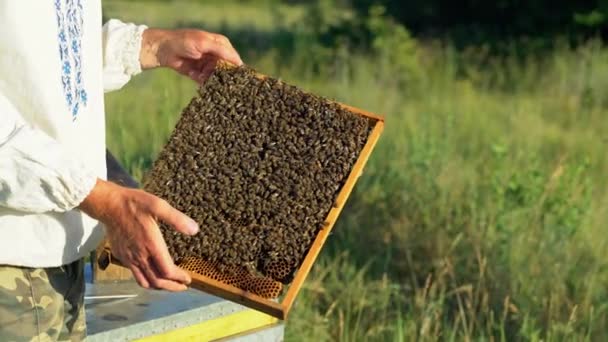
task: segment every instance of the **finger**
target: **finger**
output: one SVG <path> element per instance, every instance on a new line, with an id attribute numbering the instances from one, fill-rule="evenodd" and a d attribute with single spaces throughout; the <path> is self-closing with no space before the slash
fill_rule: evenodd
<path id="1" fill-rule="evenodd" d="M 199 74 L 198 77 L 197 81 L 202 84 L 203 83 L 210 77 L 214 71 L 218 61 L 217 58 L 211 57 L 211 60 L 204 64 L 202 69 Z"/>
<path id="2" fill-rule="evenodd" d="M 221 59 L 237 65 L 242 65 L 243 63 L 239 55 L 235 49 L 230 45 L 219 41 L 222 40 L 214 37 L 216 36 L 212 36 L 212 38 L 207 40 L 202 47 L 202 54 L 210 54 L 215 56 Z"/>
<path id="3" fill-rule="evenodd" d="M 165 201 L 160 199 L 154 203 L 151 208 L 153 216 L 166 223 L 173 227 L 177 231 L 189 235 L 193 235 L 198 233 L 199 229 L 198 224 L 193 220 L 178 210 L 174 208 Z"/>
<path id="4" fill-rule="evenodd" d="M 187 289 L 187 286 L 181 283 L 172 280 L 159 278 L 156 273 L 149 264 L 144 264 L 140 267 L 152 288 L 157 289 L 171 291 L 175 292 L 179 291 L 183 291 Z"/>
<path id="5" fill-rule="evenodd" d="M 175 265 L 171 257 L 164 245 L 163 248 L 155 253 L 151 253 L 151 258 L 150 263 L 154 270 L 157 275 L 162 278 L 171 280 L 185 284 L 190 284 L 191 278 L 189 274 L 185 271 Z"/>
<path id="6" fill-rule="evenodd" d="M 175 265 L 171 259 L 170 255 L 167 253 L 158 253 L 160 254 L 153 255 L 150 260 L 150 265 L 153 269 L 158 277 L 178 282 L 186 285 L 191 283 L 191 279 L 190 275 L 187 272 L 180 268 Z"/>
<path id="7" fill-rule="evenodd" d="M 151 287 L 148 281 L 142 272 L 138 267 L 134 265 L 130 265 L 130 269 L 139 286 L 140 286 L 147 289 Z"/>
<path id="8" fill-rule="evenodd" d="M 209 55 L 202 55 L 199 59 L 190 61 L 190 67 L 187 74 L 191 79 L 198 83 L 202 83 L 206 79 L 203 75 L 203 71 L 207 64 L 211 63 L 215 66 L 217 62 L 217 58 Z"/>
<path id="9" fill-rule="evenodd" d="M 145 262 L 154 272 L 157 277 L 174 281 L 184 284 L 189 284 L 191 281 L 189 274 L 175 265 L 156 222 L 151 222 L 151 225 L 147 231 L 151 234 L 149 237 L 149 242 L 146 246 L 148 256 Z"/>

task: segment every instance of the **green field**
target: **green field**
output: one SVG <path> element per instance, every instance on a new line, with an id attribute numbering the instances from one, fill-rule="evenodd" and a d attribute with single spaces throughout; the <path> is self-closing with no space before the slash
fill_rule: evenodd
<path id="1" fill-rule="evenodd" d="M 106 17 L 116 17 L 162 27 L 193 26 L 228 32 L 249 63 L 264 73 L 279 77 L 312 91 L 386 116 L 386 130 L 290 315 L 287 327 L 287 341 L 367 341 L 460 340 L 608 341 L 608 199 L 606 175 L 608 167 L 608 49 L 593 40 L 574 49 L 558 42 L 553 50 L 537 57 L 491 57 L 483 47 L 457 51 L 446 42 L 420 42 L 412 48 L 408 68 L 400 68 L 382 57 L 347 51 L 334 65 L 316 69 L 305 64 L 317 51 L 300 43 L 288 59 L 277 44 L 304 13 L 301 7 L 210 2 L 105 2 Z M 197 89 L 194 83 L 161 69 L 138 76 L 123 90 L 106 95 L 108 146 L 136 177 L 142 177 L 172 130 L 180 112 Z"/>

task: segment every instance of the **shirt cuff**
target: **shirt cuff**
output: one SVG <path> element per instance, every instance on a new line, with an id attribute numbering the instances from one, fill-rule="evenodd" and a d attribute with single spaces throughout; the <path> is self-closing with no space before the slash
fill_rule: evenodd
<path id="1" fill-rule="evenodd" d="M 104 26 L 102 30 L 103 50 L 103 60 L 104 90 L 109 91 L 118 89 L 125 85 L 133 76 L 141 72 L 140 56 L 143 34 L 147 27 L 146 25 L 136 25 L 132 23 L 124 23 L 116 19 L 110 19 Z"/>
<path id="2" fill-rule="evenodd" d="M 89 169 L 83 166 L 81 169 L 76 169 L 72 170 L 70 180 L 76 185 L 71 192 L 64 193 L 65 199 L 63 208 L 60 207 L 60 210 L 65 211 L 71 210 L 79 206 L 86 198 L 97 184 L 98 176 Z"/>
<path id="3" fill-rule="evenodd" d="M 126 35 L 125 40 L 125 46 L 122 55 L 122 62 L 124 66 L 126 75 L 133 76 L 141 73 L 142 69 L 141 70 L 140 56 L 143 34 L 143 32 L 147 29 L 147 25 L 139 25 L 129 24 L 129 26 L 132 26 L 132 32 Z"/>

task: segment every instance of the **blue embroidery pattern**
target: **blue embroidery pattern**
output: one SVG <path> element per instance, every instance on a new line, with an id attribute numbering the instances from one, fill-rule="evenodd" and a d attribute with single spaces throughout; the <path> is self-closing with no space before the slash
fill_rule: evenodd
<path id="1" fill-rule="evenodd" d="M 83 8 L 81 0 L 65 0 L 64 4 L 62 0 L 55 0 L 55 6 L 58 29 L 59 52 L 62 68 L 61 80 L 67 105 L 70 110 L 73 120 L 76 120 L 80 107 L 87 105 L 87 94 L 82 77 L 82 60 L 81 53 L 82 47 L 81 43 L 83 32 Z"/>

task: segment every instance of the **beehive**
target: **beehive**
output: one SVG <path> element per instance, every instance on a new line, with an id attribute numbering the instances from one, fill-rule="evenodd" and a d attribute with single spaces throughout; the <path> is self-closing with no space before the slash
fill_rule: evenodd
<path id="1" fill-rule="evenodd" d="M 161 229 L 171 253 L 179 266 L 191 273 L 194 287 L 244 304 L 284 319 L 293 301 L 356 181 L 383 128 L 383 120 L 378 116 L 314 96 L 277 80 L 258 75 L 249 68 L 221 65 L 214 73 L 184 111 L 174 131 L 145 180 L 144 189 L 165 199 L 173 206 L 189 215 L 199 223 L 201 230 L 195 237 L 186 237 L 161 224 Z M 284 283 L 289 286 L 280 303 Z"/>

